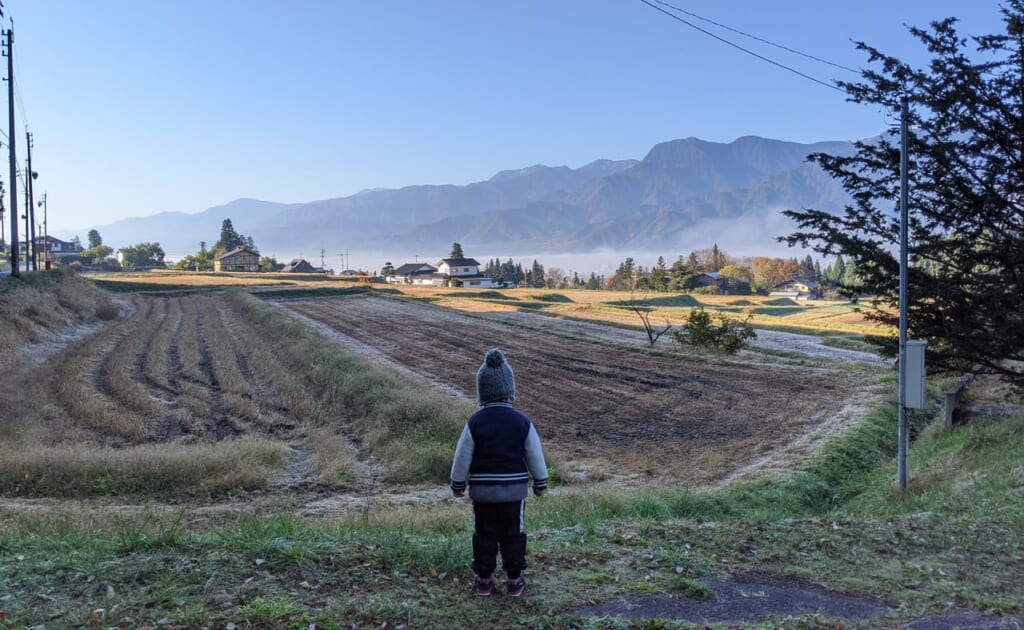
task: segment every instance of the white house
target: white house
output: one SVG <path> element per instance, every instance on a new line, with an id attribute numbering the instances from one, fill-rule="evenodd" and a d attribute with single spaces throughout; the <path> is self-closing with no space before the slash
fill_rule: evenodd
<path id="1" fill-rule="evenodd" d="M 497 285 L 491 276 L 479 273 L 480 263 L 474 259 L 468 258 L 447 258 L 440 260 L 437 264 L 437 275 L 442 286 L 482 288 L 491 288 Z"/>

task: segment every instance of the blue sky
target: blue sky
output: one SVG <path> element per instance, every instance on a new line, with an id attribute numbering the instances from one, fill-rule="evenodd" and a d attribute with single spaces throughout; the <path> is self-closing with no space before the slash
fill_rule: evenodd
<path id="1" fill-rule="evenodd" d="M 499 170 L 541 163 L 577 167 L 597 158 L 641 158 L 656 142 L 692 136 L 723 143 L 750 134 L 802 142 L 869 137 L 888 125 L 882 111 L 846 103 L 841 94 L 775 68 L 690 29 L 636 0 L 393 1 L 263 0 L 4 0 L 7 16 L 14 16 L 16 83 L 25 111 L 17 111 L 19 161 L 24 162 L 26 123 L 35 136 L 36 191 L 48 193 L 50 230 L 80 229 L 164 211 L 197 212 L 242 196 L 293 203 L 348 195 L 367 188 L 446 183 L 463 184 L 486 179 Z M 863 40 L 909 61 L 925 57 L 904 28 L 955 14 L 965 33 L 994 33 L 999 27 L 998 3 L 953 1 L 677 0 L 674 5 L 728 25 L 856 69 L 865 62 L 850 40 Z M 842 70 L 811 62 L 725 32 L 730 39 L 822 79 L 855 78 Z"/>

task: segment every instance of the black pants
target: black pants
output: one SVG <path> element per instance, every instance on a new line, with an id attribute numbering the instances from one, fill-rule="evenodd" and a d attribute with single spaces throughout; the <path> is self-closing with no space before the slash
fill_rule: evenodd
<path id="1" fill-rule="evenodd" d="M 473 537 L 473 559 L 472 568 L 477 575 L 483 578 L 492 576 L 496 567 L 497 555 L 500 549 L 503 568 L 508 578 L 518 578 L 527 565 L 525 557 L 527 537 L 525 533 L 523 519 L 525 504 L 525 500 L 503 503 L 491 503 L 473 502 L 475 529 Z"/>

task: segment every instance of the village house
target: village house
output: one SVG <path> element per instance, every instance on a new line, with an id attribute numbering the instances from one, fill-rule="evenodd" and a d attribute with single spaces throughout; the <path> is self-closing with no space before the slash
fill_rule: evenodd
<path id="1" fill-rule="evenodd" d="M 752 291 L 749 283 L 741 279 L 730 276 L 723 276 L 716 272 L 704 272 L 696 276 L 695 280 L 700 287 L 707 287 L 716 293 L 726 295 L 749 295 Z"/>
<path id="2" fill-rule="evenodd" d="M 775 285 L 770 294 L 772 296 L 789 297 L 797 299 L 813 299 L 821 296 L 821 288 L 816 282 L 800 277 L 795 277 Z"/>
<path id="3" fill-rule="evenodd" d="M 447 258 L 439 261 L 436 266 L 424 263 L 409 263 L 401 265 L 385 278 L 388 283 L 397 284 L 429 285 L 451 287 L 491 288 L 499 285 L 491 276 L 479 273 L 480 263 L 474 259 L 468 258 Z"/>
<path id="4" fill-rule="evenodd" d="M 496 282 L 491 276 L 480 273 L 479 269 L 480 263 L 474 259 L 468 258 L 447 258 L 439 261 L 437 265 L 437 272 L 442 286 L 484 288 L 491 288 L 495 286 Z"/>
<path id="5" fill-rule="evenodd" d="M 34 243 L 35 250 L 44 261 L 48 258 L 58 264 L 64 264 L 79 260 L 79 256 L 84 249 L 79 243 L 65 241 L 49 235 L 44 236 L 37 236 Z M 19 250 L 25 252 L 25 242 L 21 241 Z"/>
<path id="6" fill-rule="evenodd" d="M 435 275 L 439 269 L 426 263 L 407 263 L 393 270 L 393 272 L 384 279 L 389 283 L 396 284 L 429 285 L 435 284 Z"/>
<path id="7" fill-rule="evenodd" d="M 259 253 L 247 248 L 238 248 L 214 259 L 214 272 L 259 272 Z"/>

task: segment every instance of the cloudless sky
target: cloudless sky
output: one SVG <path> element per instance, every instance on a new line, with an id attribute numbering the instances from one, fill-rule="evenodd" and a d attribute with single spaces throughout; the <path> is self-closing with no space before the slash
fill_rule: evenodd
<path id="1" fill-rule="evenodd" d="M 481 181 L 501 170 L 537 164 L 579 166 L 598 158 L 641 158 L 657 142 L 692 136 L 726 143 L 746 134 L 803 142 L 855 139 L 880 134 L 891 121 L 879 110 L 847 103 L 841 93 L 809 82 L 724 45 L 635 0 L 276 0 L 4 0 L 7 16 L 14 19 L 15 82 L 25 111 L 16 110 L 18 160 L 24 165 L 26 124 L 35 136 L 36 197 L 47 191 L 51 231 L 95 227 L 123 218 L 175 210 L 197 212 L 242 196 L 281 202 L 301 202 L 349 195 L 368 188 Z M 911 62 L 927 58 L 905 27 L 957 15 L 965 35 L 1002 31 L 998 3 L 985 0 L 718 0 L 674 0 L 672 4 L 724 24 L 847 66 L 862 67 L 867 59 L 851 42 L 861 40 Z M 856 79 L 855 75 L 695 22 L 736 42 L 821 79 Z"/>

